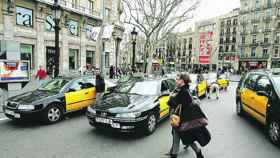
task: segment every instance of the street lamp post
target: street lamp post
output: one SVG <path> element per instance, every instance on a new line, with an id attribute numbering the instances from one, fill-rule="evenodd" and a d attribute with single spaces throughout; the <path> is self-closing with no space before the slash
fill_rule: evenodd
<path id="1" fill-rule="evenodd" d="M 59 73 L 59 55 L 60 57 L 59 48 L 59 32 L 60 28 L 59 25 L 61 16 L 61 12 L 60 7 L 58 1 L 59 0 L 54 0 L 54 7 L 53 5 L 54 13 L 54 20 L 55 24 L 54 28 L 55 32 L 55 60 L 54 67 L 55 65 L 54 70 L 54 77 L 57 77 Z"/>
<path id="2" fill-rule="evenodd" d="M 132 65 L 132 71 L 135 72 L 135 50 L 136 42 L 136 38 L 138 34 L 138 31 L 137 33 L 134 26 L 132 33 L 131 31 L 132 40 L 133 50 Z"/>

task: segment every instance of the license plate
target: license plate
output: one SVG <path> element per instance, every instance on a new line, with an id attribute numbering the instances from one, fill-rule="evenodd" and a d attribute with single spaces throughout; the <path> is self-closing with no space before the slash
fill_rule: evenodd
<path id="1" fill-rule="evenodd" d="M 114 122 L 110 119 L 102 118 L 96 117 L 95 120 L 97 122 L 108 124 L 112 124 Z"/>
<path id="2" fill-rule="evenodd" d="M 116 128 L 120 128 L 120 124 L 118 123 L 113 123 L 112 122 L 111 127 Z"/>

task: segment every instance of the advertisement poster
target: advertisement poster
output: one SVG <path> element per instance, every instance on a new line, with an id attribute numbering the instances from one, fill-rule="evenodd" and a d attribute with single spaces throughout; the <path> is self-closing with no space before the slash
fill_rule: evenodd
<path id="1" fill-rule="evenodd" d="M 213 32 L 202 32 L 204 33 L 200 33 L 199 42 L 199 63 L 202 64 L 210 64 L 210 58 L 212 53 L 213 45 Z"/>
<path id="2" fill-rule="evenodd" d="M 0 60 L 0 82 L 16 82 L 29 81 L 29 62 L 27 61 L 14 61 L 4 60 Z"/>

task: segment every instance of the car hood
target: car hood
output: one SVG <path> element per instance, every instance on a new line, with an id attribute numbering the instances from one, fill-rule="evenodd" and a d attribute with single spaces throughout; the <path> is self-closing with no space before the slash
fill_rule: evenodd
<path id="1" fill-rule="evenodd" d="M 138 95 L 132 94 L 113 93 L 103 97 L 99 102 L 98 100 L 94 106 L 95 110 L 106 111 L 113 113 L 123 113 L 128 112 L 139 111 L 144 109 L 148 107 L 148 106 L 152 106 L 157 97 L 155 96 Z"/>
<path id="2" fill-rule="evenodd" d="M 56 92 L 49 91 L 36 90 L 29 92 L 25 93 L 9 98 L 8 101 L 17 102 L 21 104 L 32 104 L 32 103 L 40 101 L 42 99 L 52 96 L 56 94 Z"/>

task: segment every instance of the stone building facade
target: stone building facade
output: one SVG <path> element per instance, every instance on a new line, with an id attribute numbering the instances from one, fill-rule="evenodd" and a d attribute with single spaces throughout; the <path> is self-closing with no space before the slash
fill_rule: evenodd
<path id="1" fill-rule="evenodd" d="M 220 31 L 219 36 L 220 34 L 219 45 L 219 66 L 217 67 L 221 67 L 234 68 L 236 71 L 238 68 L 239 54 L 239 50 L 238 47 L 239 41 L 238 24 L 239 8 L 238 8 L 223 16 L 220 19 L 219 28 L 220 26 Z"/>
<path id="2" fill-rule="evenodd" d="M 239 67 L 241 70 L 246 69 L 267 68 L 276 67 L 280 67 L 280 56 L 279 52 L 280 44 L 279 39 L 280 41 L 280 0 L 241 0 L 241 6 L 239 19 L 240 23 L 239 22 L 240 42 L 240 60 Z"/>
<path id="3" fill-rule="evenodd" d="M 117 64 L 119 47 L 124 29 L 122 25 L 119 21 L 119 15 L 121 12 L 121 6 L 117 3 L 120 1 L 110 0 L 59 0 L 59 4 L 62 12 L 60 23 L 60 39 L 59 43 L 60 51 L 59 66 L 60 74 L 66 74 L 79 71 L 81 67 L 86 67 L 90 69 L 93 67 L 100 67 L 101 61 L 101 54 L 105 53 L 105 62 L 106 68 L 113 64 Z M 21 60 L 29 60 L 31 69 L 34 73 L 41 64 L 46 69 L 49 74 L 51 73 L 51 68 L 54 63 L 55 43 L 54 25 L 52 5 L 53 5 L 53 0 L 2 0 L 0 3 L 0 37 L 1 41 L 14 41 L 19 43 Z M 100 48 L 102 44 L 93 33 L 93 28 L 103 26 L 106 25 L 112 25 L 113 27 L 112 34 L 109 39 L 106 39 L 107 44 L 103 52 Z M 5 55 L 0 57 L 0 58 L 5 59 Z"/>

